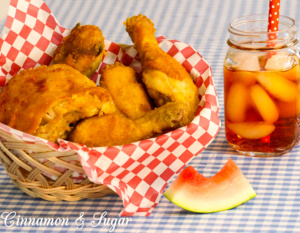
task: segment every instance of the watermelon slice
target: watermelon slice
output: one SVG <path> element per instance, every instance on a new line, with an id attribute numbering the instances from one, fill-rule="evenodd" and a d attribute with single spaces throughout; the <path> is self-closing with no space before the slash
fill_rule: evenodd
<path id="1" fill-rule="evenodd" d="M 199 213 L 208 213 L 217 212 L 230 209 L 236 207 L 256 196 L 255 192 L 243 174 L 231 158 L 229 159 L 222 169 L 212 177 L 205 177 L 197 172 L 192 166 L 190 166 L 184 169 L 166 191 L 164 194 L 170 201 L 186 210 Z"/>

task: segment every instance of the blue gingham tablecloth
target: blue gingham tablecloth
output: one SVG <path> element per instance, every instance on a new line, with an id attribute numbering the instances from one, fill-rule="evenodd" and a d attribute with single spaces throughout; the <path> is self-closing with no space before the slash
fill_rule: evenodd
<path id="1" fill-rule="evenodd" d="M 136 232 L 267 232 L 300 232 L 300 218 L 299 214 L 300 202 L 300 145 L 296 146 L 292 151 L 282 156 L 273 158 L 252 158 L 239 155 L 229 147 L 226 141 L 224 129 L 223 78 L 223 62 L 227 49 L 226 40 L 228 36 L 227 27 L 231 20 L 243 15 L 254 14 L 264 14 L 268 12 L 269 0 L 249 0 L 245 1 L 225 0 L 189 0 L 185 1 L 177 0 L 112 0 L 108 1 L 104 0 L 44 0 L 63 27 L 71 28 L 78 22 L 85 24 L 94 24 L 99 26 L 106 38 L 115 42 L 131 44 L 130 39 L 122 23 L 127 17 L 141 13 L 146 15 L 153 20 L 157 29 L 156 35 L 160 35 L 186 42 L 195 48 L 206 60 L 211 65 L 220 106 L 219 115 L 222 121 L 223 125 L 218 136 L 208 148 L 191 161 L 190 165 L 206 176 L 213 176 L 225 163 L 229 157 L 233 159 L 252 185 L 257 194 L 255 198 L 234 209 L 211 214 L 197 214 L 186 211 L 176 206 L 164 197 L 149 217 L 131 217 L 127 224 L 116 224 L 115 228 L 111 228 L 113 224 L 103 221 L 98 224 L 94 217 L 98 218 L 102 214 L 106 214 L 106 220 L 117 221 L 123 207 L 121 199 L 116 194 L 92 200 L 83 200 L 75 202 L 50 202 L 28 196 L 13 185 L 1 164 L 0 167 L 0 216 L 6 213 L 17 213 L 11 227 L 5 226 L 4 220 L 0 217 L 0 232 Z M 68 219 L 68 224 L 58 224 L 58 226 L 26 226 L 17 224 L 17 218 L 45 218 Z M 300 22 L 300 1 L 294 0 L 282 0 L 280 13 L 294 18 L 298 27 Z M 5 0 L 1 0 L 0 7 L 0 26 L 2 31 L 5 17 Z"/>

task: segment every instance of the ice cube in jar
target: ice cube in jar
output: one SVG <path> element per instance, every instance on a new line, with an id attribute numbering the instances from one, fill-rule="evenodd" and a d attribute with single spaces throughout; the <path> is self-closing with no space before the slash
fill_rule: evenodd
<path id="1" fill-rule="evenodd" d="M 237 52 L 232 55 L 232 68 L 234 68 L 236 70 L 255 71 L 259 71 L 260 69 L 259 56 L 256 54 L 249 52 L 248 53 L 244 52 Z"/>
<path id="2" fill-rule="evenodd" d="M 274 54 L 267 59 L 265 67 L 265 70 L 270 71 L 281 71 L 288 70 L 292 68 L 294 64 L 293 63 L 293 57 L 289 55 L 286 51 L 282 51 L 280 52 L 276 52 L 278 53 Z"/>

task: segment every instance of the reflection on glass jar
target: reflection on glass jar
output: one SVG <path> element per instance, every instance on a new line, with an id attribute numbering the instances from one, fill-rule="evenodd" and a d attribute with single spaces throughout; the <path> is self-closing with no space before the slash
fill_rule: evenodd
<path id="1" fill-rule="evenodd" d="M 268 18 L 264 15 L 252 15 L 242 17 L 232 21 L 229 27 L 230 35 L 228 41 L 229 48 L 224 63 L 224 82 L 225 126 L 226 137 L 229 144 L 235 149 L 241 153 L 252 156 L 275 156 L 285 153 L 294 147 L 297 142 L 299 127 L 298 117 L 300 112 L 300 73 L 299 50 L 297 46 L 296 29 L 294 20 L 288 17 L 280 16 L 279 21 L 279 32 L 267 32 Z M 270 40 L 271 36 L 276 39 Z"/>

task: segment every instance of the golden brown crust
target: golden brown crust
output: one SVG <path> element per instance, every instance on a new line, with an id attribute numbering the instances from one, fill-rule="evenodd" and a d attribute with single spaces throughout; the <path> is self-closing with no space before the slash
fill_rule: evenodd
<path id="1" fill-rule="evenodd" d="M 172 58 L 161 49 L 158 44 L 155 35 L 155 30 L 153 22 L 144 15 L 139 14 L 139 15 L 128 18 L 124 24 L 126 26 L 126 30 L 129 34 L 137 50 L 142 61 L 142 69 L 156 69 L 160 70 L 165 73 L 169 76 L 176 79 L 181 80 L 184 78 L 188 77 L 190 78 L 187 72 L 180 64 L 177 60 Z"/>
<path id="2" fill-rule="evenodd" d="M 143 116 L 144 114 L 152 109 L 152 104 L 143 84 L 139 80 L 135 71 L 130 67 L 128 67 L 118 62 L 114 64 L 106 66 L 101 72 L 101 86 L 104 86 L 108 90 L 112 97 L 114 102 L 119 109 L 127 116 L 132 119 L 134 119 Z"/>
<path id="3" fill-rule="evenodd" d="M 104 38 L 101 31 L 97 26 L 91 25 L 87 25 L 81 26 L 81 24 L 77 24 L 71 31 L 70 35 L 64 37 L 61 43 L 57 48 L 54 53 L 53 62 L 56 64 L 66 64 L 76 69 L 82 73 L 89 77 L 95 72 L 99 65 L 102 60 L 105 50 Z"/>
<path id="4" fill-rule="evenodd" d="M 154 99 L 156 106 L 161 106 L 169 102 L 182 102 L 188 104 L 190 110 L 188 113 L 188 119 L 187 124 L 193 119 L 199 103 L 198 90 L 192 79 L 186 69 L 175 59 L 161 49 L 156 41 L 154 25 L 150 19 L 140 14 L 139 15 L 128 18 L 125 23 L 126 29 L 132 40 L 141 60 L 142 68 L 142 79 L 150 96 Z"/>
<path id="5" fill-rule="evenodd" d="M 53 107 L 65 101 L 69 101 L 68 108 L 72 111 L 78 110 L 81 113 L 80 118 L 93 115 L 98 114 L 103 104 L 109 102 L 110 94 L 104 89 L 96 86 L 96 84 L 78 71 L 67 65 L 59 64 L 48 66 L 41 66 L 37 68 L 22 71 L 11 79 L 3 89 L 0 95 L 0 122 L 4 123 L 11 127 L 33 135 L 41 124 L 46 124 L 42 120 Z M 59 115 L 57 112 L 53 115 Z"/>
<path id="6" fill-rule="evenodd" d="M 152 21 L 145 16 L 141 14 L 140 14 L 136 16 L 128 17 L 124 23 L 126 30 L 134 43 L 134 45 L 137 49 L 137 50 L 141 52 L 141 56 L 148 51 L 143 49 L 146 43 L 149 44 L 157 44 L 157 42 L 155 36 L 155 32 L 156 30 Z"/>
<path id="7" fill-rule="evenodd" d="M 187 109 L 187 105 L 180 103 L 168 103 L 168 104 L 150 111 L 143 116 L 134 120 L 126 117 L 120 114 L 114 114 L 97 117 L 87 118 L 80 122 L 71 133 L 69 140 L 75 142 L 83 144 L 90 147 L 109 146 L 123 145 L 162 134 L 166 131 L 174 129 L 180 126 L 187 119 L 184 119 Z"/>
<path id="8" fill-rule="evenodd" d="M 129 143 L 133 140 L 138 140 L 140 139 L 133 134 L 138 134 L 136 131 L 137 126 L 132 120 L 123 116 L 119 114 L 111 114 L 98 117 L 93 117 L 86 119 L 79 123 L 69 137 L 69 141 L 80 143 L 86 145 L 90 147 L 109 146 L 120 145 Z"/>
<path id="9" fill-rule="evenodd" d="M 166 74 L 170 77 L 181 81 L 186 78 L 190 79 L 189 75 L 185 69 L 178 61 L 174 59 L 170 59 L 170 56 L 164 52 L 162 51 L 161 53 L 158 49 L 157 54 L 152 53 L 153 59 L 145 59 L 143 63 L 142 64 L 142 70 L 152 69 L 159 70 Z"/>

